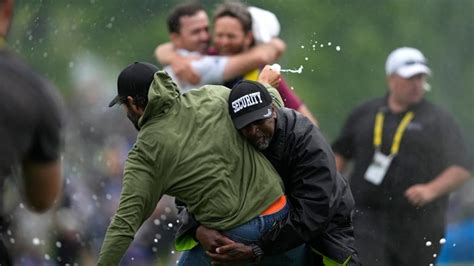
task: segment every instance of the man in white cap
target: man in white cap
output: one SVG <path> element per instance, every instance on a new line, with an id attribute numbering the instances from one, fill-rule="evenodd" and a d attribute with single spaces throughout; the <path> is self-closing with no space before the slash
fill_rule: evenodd
<path id="1" fill-rule="evenodd" d="M 428 87 L 426 80 L 431 73 L 423 54 L 415 48 L 403 47 L 395 50 L 388 56 L 386 63 L 386 73 L 389 90 L 386 96 L 366 102 L 352 111 L 344 126 L 340 135 L 333 144 L 338 170 L 343 172 L 348 161 L 352 160 L 354 164 L 350 180 L 351 187 L 356 203 L 356 209 L 354 220 L 356 243 L 363 265 L 383 265 L 388 266 L 429 265 L 434 263 L 444 236 L 445 218 L 449 194 L 470 178 L 466 156 L 466 149 L 459 129 L 454 120 L 447 112 L 424 99 L 425 93 Z"/>

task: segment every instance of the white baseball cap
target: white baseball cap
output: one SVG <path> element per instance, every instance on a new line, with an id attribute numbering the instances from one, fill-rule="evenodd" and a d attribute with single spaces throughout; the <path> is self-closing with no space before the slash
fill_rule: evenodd
<path id="1" fill-rule="evenodd" d="M 406 79 L 421 73 L 431 75 L 431 69 L 427 66 L 426 59 L 422 53 L 417 49 L 409 47 L 402 47 L 396 49 L 390 53 L 386 61 L 385 67 L 387 76 L 394 74 L 394 73 Z"/>
<path id="2" fill-rule="evenodd" d="M 272 12 L 256 7 L 252 6 L 248 8 L 252 18 L 252 31 L 254 38 L 257 43 L 266 43 L 270 41 L 273 37 L 277 37 L 280 32 L 280 24 L 276 16 Z"/>

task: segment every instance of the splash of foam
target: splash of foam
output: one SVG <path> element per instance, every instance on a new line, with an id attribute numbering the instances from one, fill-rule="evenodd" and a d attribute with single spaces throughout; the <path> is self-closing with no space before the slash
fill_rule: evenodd
<path id="1" fill-rule="evenodd" d="M 287 73 L 294 73 L 301 74 L 303 70 L 303 66 L 301 64 L 300 67 L 297 69 L 281 69 L 280 72 Z"/>

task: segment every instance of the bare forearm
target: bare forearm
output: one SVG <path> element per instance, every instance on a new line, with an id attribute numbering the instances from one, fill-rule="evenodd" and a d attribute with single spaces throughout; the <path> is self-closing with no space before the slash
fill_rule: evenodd
<path id="1" fill-rule="evenodd" d="M 469 179 L 470 175 L 469 171 L 462 167 L 458 166 L 451 166 L 445 170 L 437 177 L 432 181 L 427 184 L 427 185 L 434 194 L 436 198 L 443 196 L 457 189 Z"/>
<path id="2" fill-rule="evenodd" d="M 34 211 L 43 212 L 50 208 L 54 203 L 60 192 L 62 183 L 61 172 L 61 165 L 59 161 L 55 161 L 47 163 L 38 163 L 29 161 L 23 162 L 23 168 L 25 199 L 28 204 Z"/>
<path id="3" fill-rule="evenodd" d="M 156 47 L 155 52 L 155 56 L 158 62 L 162 65 L 168 65 L 172 62 L 174 57 L 178 56 L 177 52 L 176 52 L 172 43 L 165 43 Z"/>
<path id="4" fill-rule="evenodd" d="M 285 49 L 285 45 L 281 40 L 277 39 L 269 43 L 259 45 L 241 54 L 230 57 L 224 71 L 224 80 L 228 80 L 244 74 L 250 71 L 263 65 L 274 63 L 281 55 Z"/>

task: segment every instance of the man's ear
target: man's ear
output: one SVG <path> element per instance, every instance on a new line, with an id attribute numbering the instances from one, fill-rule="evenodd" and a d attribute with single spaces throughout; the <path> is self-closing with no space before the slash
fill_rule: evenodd
<path id="1" fill-rule="evenodd" d="M 138 108 L 133 97 L 129 96 L 128 95 L 126 99 L 127 103 L 127 104 L 132 111 L 136 112 Z"/>
<path id="2" fill-rule="evenodd" d="M 272 104 L 272 117 L 275 118 L 277 117 L 277 112 L 276 114 L 277 108 L 275 105 L 276 104 Z"/>
<path id="3" fill-rule="evenodd" d="M 130 109 L 132 111 L 141 115 L 143 114 L 144 110 L 145 109 L 141 107 L 137 105 L 133 97 L 129 96 L 127 96 L 127 105 Z"/>

